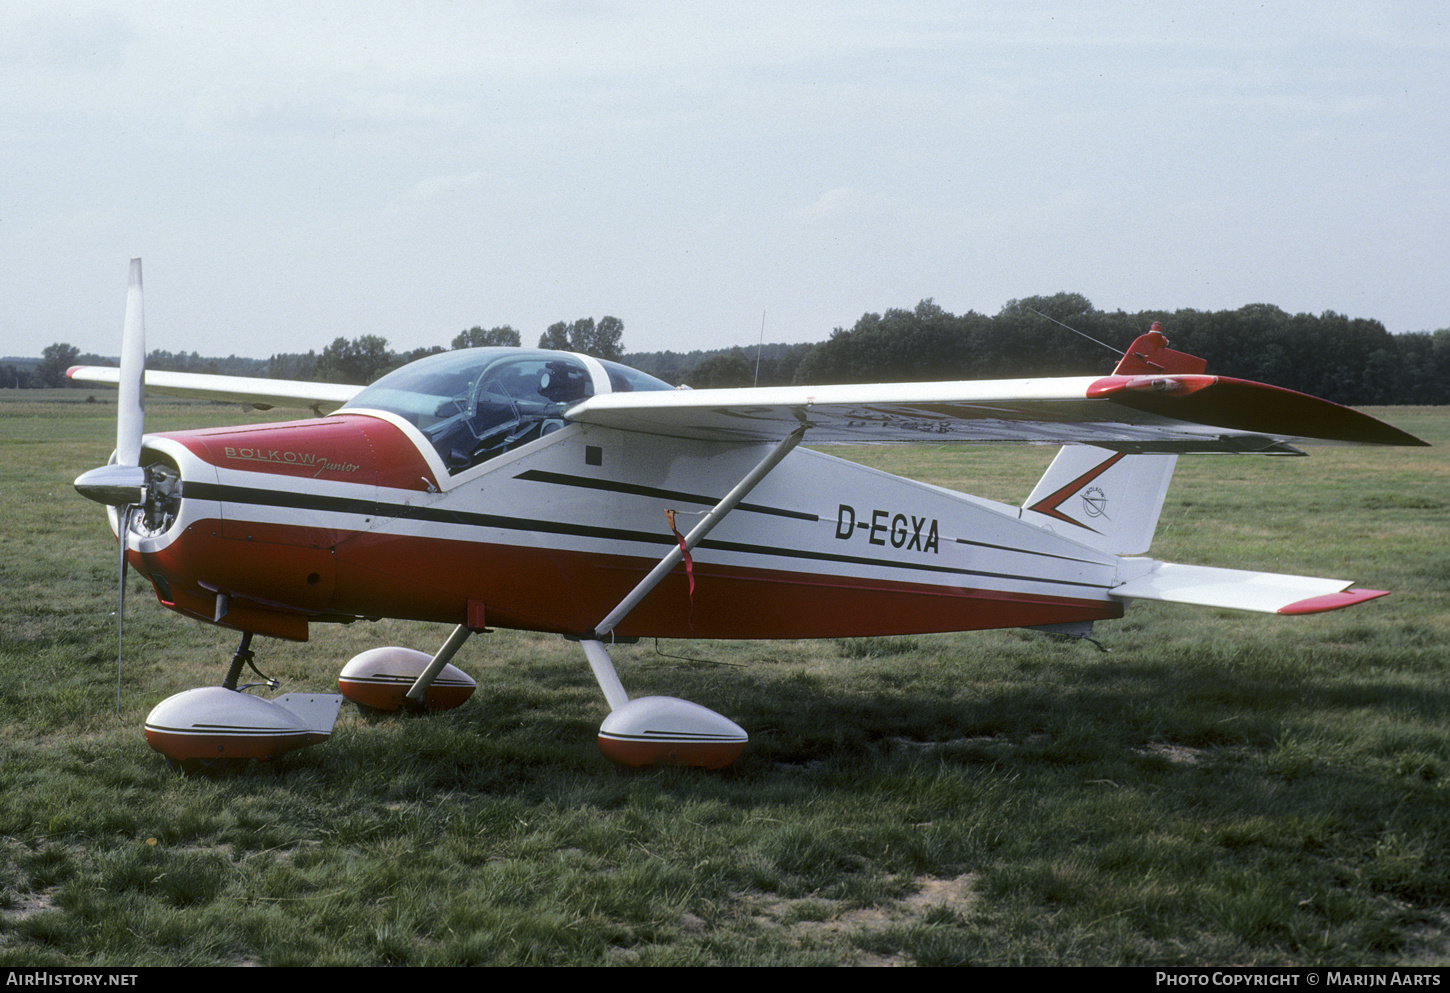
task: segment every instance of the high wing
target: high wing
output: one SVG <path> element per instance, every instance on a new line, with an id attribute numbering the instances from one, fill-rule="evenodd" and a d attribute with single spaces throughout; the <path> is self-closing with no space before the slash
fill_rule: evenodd
<path id="1" fill-rule="evenodd" d="M 361 386 L 148 370 L 145 374 L 145 388 L 148 393 L 238 403 L 262 409 L 277 407 L 310 410 L 320 415 L 336 410 L 362 390 Z M 76 366 L 67 370 L 68 378 L 80 382 L 119 385 L 120 369 L 112 367 Z"/>
<path id="2" fill-rule="evenodd" d="M 1268 385 L 1210 375 L 1180 374 L 854 385 L 687 390 L 598 394 L 569 409 L 570 421 L 672 437 L 748 443 L 775 441 L 804 424 L 807 442 L 814 445 L 919 442 L 1003 442 L 1092 445 L 1119 452 L 1300 454 L 1294 444 L 1305 442 L 1424 446 L 1420 439 L 1358 411 L 1325 400 Z M 147 370 L 145 382 L 148 393 L 330 413 L 362 391 L 362 386 Z M 66 372 L 75 381 L 116 385 L 121 371 L 111 367 L 76 366 Z"/>
<path id="3" fill-rule="evenodd" d="M 881 442 L 1007 442 L 1092 445 L 1120 452 L 1301 454 L 1292 445 L 1302 441 L 1423 446 L 1419 439 L 1351 408 L 1273 386 L 1209 375 L 1116 375 L 1111 376 L 899 384 L 692 390 L 606 394 L 592 397 L 569 410 L 569 420 L 624 430 L 703 440 L 758 442 L 778 439 L 805 424 L 807 445 Z"/>

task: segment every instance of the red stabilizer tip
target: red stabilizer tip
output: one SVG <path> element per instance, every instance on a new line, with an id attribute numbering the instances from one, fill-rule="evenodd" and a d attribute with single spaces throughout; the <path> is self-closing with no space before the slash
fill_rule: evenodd
<path id="1" fill-rule="evenodd" d="M 1383 591 L 1363 589 L 1357 589 L 1300 600 L 1281 608 L 1276 612 L 1282 615 L 1294 615 L 1316 613 L 1339 609 L 1387 595 L 1391 591 Z"/>

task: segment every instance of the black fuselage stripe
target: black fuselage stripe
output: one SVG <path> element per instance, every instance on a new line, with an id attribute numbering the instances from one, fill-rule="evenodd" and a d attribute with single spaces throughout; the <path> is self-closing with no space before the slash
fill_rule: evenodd
<path id="1" fill-rule="evenodd" d="M 718 498 L 621 482 L 568 475 L 541 470 L 528 470 L 513 477 L 517 479 L 663 499 L 671 499 L 711 505 L 718 503 Z M 735 509 L 802 520 L 814 523 L 820 521 L 819 515 L 806 512 L 794 511 L 743 502 Z M 955 538 L 955 543 L 975 547 L 1012 552 L 1024 552 L 1024 549 L 964 538 Z M 1094 565 L 1091 560 L 1045 552 L 1025 552 L 1047 558 Z"/>
<path id="2" fill-rule="evenodd" d="M 513 477 L 517 479 L 669 500 L 674 500 L 712 506 L 719 503 L 720 498 L 615 481 L 569 475 L 541 470 L 528 470 Z M 745 502 L 740 502 L 737 510 L 815 522 L 819 521 L 819 515 Z"/>

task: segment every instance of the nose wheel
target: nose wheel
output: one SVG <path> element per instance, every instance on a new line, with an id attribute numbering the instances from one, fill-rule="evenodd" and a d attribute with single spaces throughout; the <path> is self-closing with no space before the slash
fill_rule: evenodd
<path id="1" fill-rule="evenodd" d="M 250 695 L 237 686 L 243 666 L 250 666 L 265 682 L 272 689 L 278 684 L 258 671 L 250 647 L 252 635 L 244 632 L 223 685 L 190 689 L 171 696 L 156 706 L 146 718 L 144 733 L 149 745 L 163 756 L 171 770 L 186 774 L 215 772 L 234 767 L 250 759 L 269 760 L 287 752 L 328 741 L 343 698 L 337 694 L 286 693 L 270 700 Z"/>

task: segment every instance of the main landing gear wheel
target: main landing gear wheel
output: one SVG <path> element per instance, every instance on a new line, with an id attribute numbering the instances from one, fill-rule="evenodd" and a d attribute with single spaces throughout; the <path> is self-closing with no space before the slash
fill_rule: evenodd
<path id="1" fill-rule="evenodd" d="M 476 689 L 476 681 L 450 663 L 444 662 L 428 682 L 419 701 L 409 697 L 409 691 L 430 668 L 438 657 L 451 658 L 468 634 L 468 628 L 456 630 L 437 655 L 401 647 L 391 646 L 372 649 L 353 657 L 339 674 L 338 687 L 342 695 L 357 705 L 359 712 L 367 718 L 396 712 L 421 713 L 448 710 L 463 704 Z"/>

